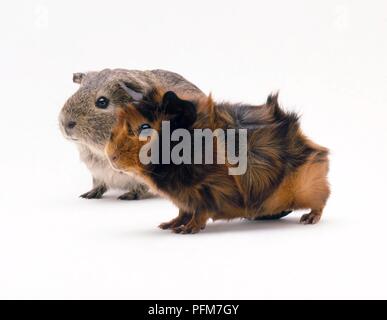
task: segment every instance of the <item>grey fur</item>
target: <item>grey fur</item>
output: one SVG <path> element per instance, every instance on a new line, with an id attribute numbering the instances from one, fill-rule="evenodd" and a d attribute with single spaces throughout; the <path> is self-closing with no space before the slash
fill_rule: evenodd
<path id="1" fill-rule="evenodd" d="M 114 111 L 115 107 L 124 101 L 131 101 L 130 92 L 136 99 L 154 87 L 175 91 L 179 95 L 191 95 L 194 99 L 205 95 L 201 90 L 178 74 L 163 70 L 151 70 L 147 71 L 116 69 L 105 69 L 99 72 L 75 73 L 73 77 L 73 81 L 80 84 L 79 90 L 69 98 L 62 109 L 59 116 L 59 123 L 61 131 L 66 138 L 75 142 L 79 150 L 81 159 L 87 166 L 93 176 L 93 189 L 80 196 L 87 199 L 100 198 L 109 188 L 126 190 L 118 199 L 140 199 L 147 196 L 148 188 L 133 177 L 113 170 L 105 157 L 104 148 L 110 136 L 111 129 L 115 122 Z M 95 101 L 102 96 L 111 100 L 107 109 L 99 109 L 95 107 Z M 77 123 L 70 128 L 69 122 Z"/>

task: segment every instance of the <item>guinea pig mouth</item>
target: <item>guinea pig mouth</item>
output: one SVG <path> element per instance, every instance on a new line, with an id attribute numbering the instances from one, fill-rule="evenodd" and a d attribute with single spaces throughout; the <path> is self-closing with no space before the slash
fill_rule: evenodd
<path id="1" fill-rule="evenodd" d="M 66 138 L 68 140 L 77 142 L 75 141 L 79 141 L 80 140 L 67 135 Z"/>
<path id="2" fill-rule="evenodd" d="M 77 141 L 80 139 L 75 138 L 65 129 L 61 126 L 61 130 L 63 135 L 65 138 L 65 139 L 73 141 Z"/>

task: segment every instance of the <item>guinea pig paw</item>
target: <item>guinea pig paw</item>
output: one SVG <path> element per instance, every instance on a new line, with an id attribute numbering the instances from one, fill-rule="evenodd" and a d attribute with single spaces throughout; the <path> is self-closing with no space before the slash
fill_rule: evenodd
<path id="1" fill-rule="evenodd" d="M 203 226 L 199 226 L 189 223 L 186 225 L 180 226 L 172 229 L 172 230 L 174 233 L 185 234 L 193 234 L 197 233 L 203 229 L 205 228 Z"/>
<path id="2" fill-rule="evenodd" d="M 158 227 L 163 230 L 173 229 L 181 226 L 181 223 L 180 223 L 176 221 L 173 221 L 176 219 L 172 220 L 168 222 L 161 223 Z"/>
<path id="3" fill-rule="evenodd" d="M 165 230 L 170 229 L 174 229 L 183 225 L 187 224 L 192 218 L 192 214 L 187 213 L 185 214 L 179 215 L 179 216 L 167 222 L 161 223 L 159 226 L 159 228 Z"/>
<path id="4" fill-rule="evenodd" d="M 87 199 L 98 199 L 102 198 L 103 195 L 106 191 L 107 190 L 105 186 L 99 186 L 95 188 L 79 196 L 82 198 Z"/>
<path id="5" fill-rule="evenodd" d="M 172 226 L 170 222 L 165 222 L 160 224 L 159 224 L 158 228 L 163 229 L 161 230 L 166 230 L 172 228 Z"/>
<path id="6" fill-rule="evenodd" d="M 321 215 L 322 214 L 317 214 L 312 212 L 308 214 L 305 214 L 301 217 L 300 222 L 300 223 L 305 225 L 310 224 L 315 224 L 320 221 Z"/>
<path id="7" fill-rule="evenodd" d="M 121 195 L 116 199 L 120 200 L 137 200 L 141 199 L 141 198 L 138 192 L 134 191 L 129 191 L 131 192 L 127 192 Z"/>

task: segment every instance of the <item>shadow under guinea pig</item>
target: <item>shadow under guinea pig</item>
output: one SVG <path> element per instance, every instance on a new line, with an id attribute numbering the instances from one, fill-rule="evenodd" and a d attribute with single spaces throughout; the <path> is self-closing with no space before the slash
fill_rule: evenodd
<path id="1" fill-rule="evenodd" d="M 223 221 L 209 222 L 206 227 L 201 233 L 192 235 L 186 235 L 187 237 L 192 236 L 196 236 L 198 237 L 208 235 L 214 235 L 222 233 L 255 232 L 255 233 L 269 231 L 271 232 L 276 231 L 281 231 L 285 229 L 298 229 L 303 227 L 299 222 L 299 218 L 296 214 L 295 217 L 287 217 L 279 220 L 263 221 L 247 220 L 245 219 L 229 221 L 231 222 Z M 174 236 L 181 236 L 183 235 L 176 234 L 171 231 L 163 231 L 156 227 L 145 230 L 140 230 L 133 232 L 133 229 L 130 233 L 130 237 L 134 237 L 134 234 L 138 235 L 158 237 L 161 236 L 165 237 Z"/>
<path id="2" fill-rule="evenodd" d="M 273 231 L 274 230 L 280 230 L 285 229 L 296 228 L 300 227 L 299 218 L 285 218 L 279 220 L 261 221 L 249 220 L 243 219 L 230 222 L 223 221 L 219 221 L 208 223 L 203 233 L 204 234 L 228 233 L 229 232 L 250 232 L 261 232 L 267 230 Z"/>

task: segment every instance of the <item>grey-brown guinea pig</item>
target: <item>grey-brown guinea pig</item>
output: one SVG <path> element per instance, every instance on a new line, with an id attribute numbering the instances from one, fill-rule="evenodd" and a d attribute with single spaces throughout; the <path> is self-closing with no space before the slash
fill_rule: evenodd
<path id="1" fill-rule="evenodd" d="M 148 187 L 138 181 L 133 177 L 113 170 L 108 162 L 104 152 L 105 146 L 110 136 L 111 130 L 115 122 L 115 111 L 116 106 L 125 104 L 133 100 L 138 100 L 142 98 L 143 94 L 153 87 L 159 87 L 174 91 L 178 94 L 195 98 L 206 95 L 197 87 L 178 74 L 163 70 L 152 70 L 146 71 L 118 69 L 106 69 L 97 72 L 77 73 L 73 74 L 73 82 L 80 84 L 79 88 L 67 101 L 60 112 L 59 119 L 60 128 L 65 138 L 75 143 L 79 150 L 81 159 L 92 173 L 93 189 L 81 195 L 82 198 L 91 199 L 101 198 L 106 191 L 111 188 L 126 191 L 117 199 L 126 200 L 140 199 L 148 196 Z"/>

